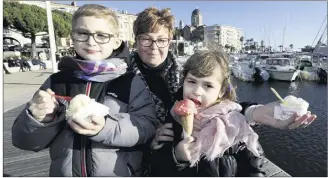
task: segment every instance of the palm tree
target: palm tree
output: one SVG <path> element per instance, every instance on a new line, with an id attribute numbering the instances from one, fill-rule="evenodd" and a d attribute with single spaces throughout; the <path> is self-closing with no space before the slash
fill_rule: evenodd
<path id="1" fill-rule="evenodd" d="M 227 51 L 230 47 L 227 43 L 225 46 L 225 47 Z"/>
<path id="2" fill-rule="evenodd" d="M 241 44 L 241 49 L 244 49 L 245 44 L 244 46 L 243 44 L 244 38 L 242 35 L 239 40 L 240 40 Z"/>
<path id="3" fill-rule="evenodd" d="M 283 45 L 279 45 L 280 50 L 282 53 L 283 49 Z"/>
<path id="4" fill-rule="evenodd" d="M 261 40 L 261 49 L 263 52 L 265 47 L 264 44 L 264 40 Z"/>
<path id="5" fill-rule="evenodd" d="M 174 31 L 173 32 L 173 39 L 177 39 L 176 40 L 181 36 L 183 36 L 183 30 L 178 28 L 179 27 L 175 27 Z"/>
<path id="6" fill-rule="evenodd" d="M 293 48 L 293 44 L 290 44 L 291 51 Z"/>
<path id="7" fill-rule="evenodd" d="M 270 52 L 272 51 L 272 47 L 270 46 L 268 46 L 269 53 Z"/>
<path id="8" fill-rule="evenodd" d="M 243 43 L 244 39 L 244 37 L 242 35 L 240 38 L 240 42 Z"/>
<path id="9" fill-rule="evenodd" d="M 254 42 L 255 50 L 258 50 L 259 48 L 258 42 Z"/>
<path id="10" fill-rule="evenodd" d="M 254 41 L 254 39 L 252 38 L 248 41 L 251 43 L 255 42 Z"/>
<path id="11" fill-rule="evenodd" d="M 234 46 L 230 46 L 230 52 L 234 52 L 236 48 Z"/>
<path id="12" fill-rule="evenodd" d="M 221 44 L 220 41 L 220 37 L 221 31 L 219 30 L 217 30 L 215 34 L 217 35 L 218 39 L 218 43 Z"/>
<path id="13" fill-rule="evenodd" d="M 246 41 L 246 46 L 249 46 L 250 40 L 248 38 Z"/>

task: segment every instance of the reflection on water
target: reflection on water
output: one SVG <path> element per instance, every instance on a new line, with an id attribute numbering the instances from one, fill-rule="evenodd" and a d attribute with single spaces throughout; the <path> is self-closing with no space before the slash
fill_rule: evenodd
<path id="1" fill-rule="evenodd" d="M 274 88 L 283 97 L 289 95 L 293 95 L 305 99 L 309 104 L 309 111 L 317 115 L 319 118 L 308 127 L 303 129 L 287 130 L 280 130 L 262 126 L 254 130 L 260 135 L 260 141 L 265 151 L 266 156 L 277 165 L 293 176 L 300 176 L 304 177 L 315 176 L 327 176 L 327 85 L 321 85 L 314 82 L 304 81 L 288 82 L 272 81 L 259 85 L 255 85 L 252 83 L 240 81 L 233 78 L 232 81 L 233 85 L 238 87 L 237 88 L 238 101 L 251 101 L 263 104 L 278 100 L 270 89 L 270 87 Z"/>
<path id="2" fill-rule="evenodd" d="M 291 95 L 295 95 L 296 97 L 299 93 L 298 87 L 298 83 L 296 82 L 292 82 L 289 87 L 289 94 Z"/>

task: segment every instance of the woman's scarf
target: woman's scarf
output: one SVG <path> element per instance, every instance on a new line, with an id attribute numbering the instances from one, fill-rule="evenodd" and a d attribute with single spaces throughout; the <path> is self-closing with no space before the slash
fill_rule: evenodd
<path id="1" fill-rule="evenodd" d="M 171 53 L 169 52 L 166 60 L 172 61 L 165 65 L 163 69 L 163 74 L 165 82 L 172 96 L 180 88 L 181 84 L 181 78 L 180 73 L 181 71 L 181 67 Z M 156 113 L 158 120 L 159 118 L 161 122 L 164 122 L 168 112 L 165 108 L 164 105 L 163 101 L 160 100 L 156 95 L 151 92 L 148 85 L 141 72 L 139 68 L 139 67 L 143 65 L 138 65 L 137 61 L 141 61 L 139 56 L 137 52 L 132 52 L 131 55 L 131 62 L 129 68 L 129 70 L 133 71 L 136 75 L 139 75 L 146 85 L 148 90 L 154 101 L 156 106 Z M 172 99 L 173 101 L 173 96 Z"/>

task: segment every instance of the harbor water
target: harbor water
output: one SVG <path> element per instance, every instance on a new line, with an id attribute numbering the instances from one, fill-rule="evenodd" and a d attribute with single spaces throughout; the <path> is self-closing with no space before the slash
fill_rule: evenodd
<path id="1" fill-rule="evenodd" d="M 319 117 L 311 125 L 303 129 L 285 130 L 280 130 L 264 126 L 260 126 L 254 129 L 260 137 L 260 141 L 265 151 L 266 157 L 278 166 L 280 167 L 292 176 L 313 177 L 327 177 L 327 85 L 319 84 L 315 82 L 305 81 L 286 82 L 276 81 L 270 81 L 259 85 L 249 82 L 244 82 L 232 77 L 232 82 L 235 87 L 237 87 L 238 102 L 249 101 L 257 102 L 263 104 L 277 100 L 277 99 L 269 88 L 274 87 L 281 96 L 293 95 L 304 99 L 309 102 L 309 111 L 316 114 Z"/>

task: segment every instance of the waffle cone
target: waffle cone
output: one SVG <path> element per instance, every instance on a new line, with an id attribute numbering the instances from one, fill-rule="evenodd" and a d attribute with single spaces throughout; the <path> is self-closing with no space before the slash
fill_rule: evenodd
<path id="1" fill-rule="evenodd" d="M 191 136 L 193 128 L 193 123 L 194 115 L 192 114 L 187 114 L 186 116 L 182 116 L 181 119 L 181 123 L 184 130 L 187 134 L 189 136 Z"/>

